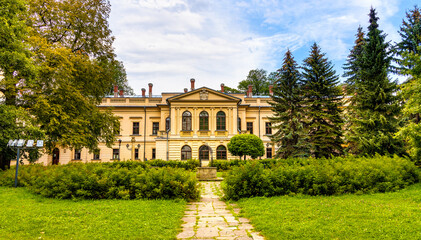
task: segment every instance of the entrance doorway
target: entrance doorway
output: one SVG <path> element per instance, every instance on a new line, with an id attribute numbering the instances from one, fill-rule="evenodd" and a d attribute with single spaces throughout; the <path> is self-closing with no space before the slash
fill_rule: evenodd
<path id="1" fill-rule="evenodd" d="M 60 152 L 58 148 L 55 148 L 53 151 L 52 165 L 58 165 L 59 161 L 59 156 Z"/>

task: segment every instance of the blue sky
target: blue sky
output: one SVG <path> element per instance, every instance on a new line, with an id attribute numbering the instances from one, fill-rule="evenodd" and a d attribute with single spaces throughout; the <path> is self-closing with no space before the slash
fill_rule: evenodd
<path id="1" fill-rule="evenodd" d="M 379 28 L 387 34 L 387 40 L 394 42 L 400 41 L 398 31 L 406 11 L 412 9 L 419 0 L 243 0 L 236 1 L 224 0 L 209 1 L 204 0 L 111 0 L 110 27 L 116 39 L 114 45 L 118 59 L 123 61 L 128 75 L 129 83 L 137 94 L 151 82 L 154 86 L 153 94 L 164 92 L 182 92 L 184 88 L 190 88 L 189 78 L 196 78 L 196 87 L 206 86 L 218 90 L 221 83 L 231 87 L 236 87 L 239 81 L 244 80 L 251 69 L 262 68 L 270 72 L 280 68 L 285 51 L 289 48 L 300 65 L 308 55 L 311 46 L 315 41 L 333 64 L 338 75 L 343 75 L 342 67 L 353 45 L 357 29 L 360 24 L 366 31 L 368 24 L 368 14 L 371 6 L 376 8 L 379 19 Z"/>

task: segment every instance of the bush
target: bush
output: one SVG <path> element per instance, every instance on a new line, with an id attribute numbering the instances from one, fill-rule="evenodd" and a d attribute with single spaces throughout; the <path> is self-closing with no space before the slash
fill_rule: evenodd
<path id="1" fill-rule="evenodd" d="M 298 159 L 253 161 L 247 162 L 243 165 L 238 167 L 234 167 L 233 170 L 228 172 L 222 185 L 226 198 L 235 200 L 246 197 L 263 196 L 275 196 L 293 194 L 324 195 L 331 195 L 351 193 L 367 193 L 396 191 L 419 181 L 419 171 L 410 160 L 404 158 L 394 157 L 376 156 L 372 158 L 358 157 L 349 157 L 345 158 L 339 157 L 328 159 Z"/>
<path id="2" fill-rule="evenodd" d="M 19 171 L 19 185 L 27 187 L 31 191 L 46 197 L 65 199 L 79 198 L 84 199 L 169 199 L 182 198 L 188 200 L 196 199 L 199 197 L 198 182 L 194 173 L 178 168 L 150 168 L 141 162 L 130 162 L 107 163 L 79 163 L 55 166 L 46 166 L 36 165 L 22 166 Z M 14 174 L 14 170 L 12 169 L 0 174 L 0 185 L 13 186 Z"/>
<path id="3" fill-rule="evenodd" d="M 200 166 L 200 164 L 199 160 L 188 160 L 184 161 L 178 160 L 177 161 L 173 160 L 168 161 L 156 159 L 157 160 L 149 160 L 145 162 L 148 165 L 156 167 L 165 167 L 182 168 L 186 170 L 196 170 L 196 168 Z"/>
<path id="4" fill-rule="evenodd" d="M 247 163 L 248 162 L 257 162 L 255 161 L 262 163 L 265 167 L 266 168 L 270 168 L 278 162 L 280 160 L 272 159 L 264 159 L 260 160 L 215 160 L 211 161 L 209 166 L 212 167 L 217 167 L 217 170 L 220 171 L 224 171 L 231 170 L 233 167 L 238 166 L 236 167 L 241 166 Z"/>

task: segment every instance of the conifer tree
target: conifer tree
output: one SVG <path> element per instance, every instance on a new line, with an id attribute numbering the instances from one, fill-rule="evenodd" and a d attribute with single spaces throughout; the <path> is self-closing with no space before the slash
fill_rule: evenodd
<path id="1" fill-rule="evenodd" d="M 409 58 L 404 59 L 403 55 L 408 53 L 413 54 L 421 54 L 421 50 L 419 48 L 421 45 L 421 11 L 416 5 L 413 10 L 406 12 L 406 19 L 403 19 L 402 24 L 400 28 L 399 34 L 400 34 L 402 40 L 398 43 L 397 42 L 396 51 L 400 58 L 395 60 L 399 65 L 398 72 L 402 74 L 407 74 L 409 71 L 405 71 L 412 68 L 415 63 L 408 62 Z"/>
<path id="2" fill-rule="evenodd" d="M 311 49 L 310 56 L 304 60 L 303 69 L 303 89 L 305 101 L 306 117 L 309 141 L 311 145 L 311 153 L 315 158 L 335 156 L 343 153 L 342 127 L 343 123 L 341 116 L 341 100 L 343 96 L 341 89 L 337 86 L 339 77 L 336 74 L 331 63 L 321 51 L 318 45 L 314 43 Z"/>
<path id="3" fill-rule="evenodd" d="M 307 141 L 307 133 L 305 132 L 303 119 L 304 115 L 303 103 L 303 99 L 300 88 L 300 81 L 301 77 L 296 63 L 290 51 L 288 50 L 285 55 L 282 68 L 278 70 L 275 79 L 271 104 L 273 108 L 273 115 L 270 119 L 272 127 L 275 131 L 271 138 L 271 140 L 277 144 L 278 149 L 276 153 L 276 157 L 284 158 L 293 157 L 308 157 L 310 146 Z"/>
<path id="4" fill-rule="evenodd" d="M 390 71 L 391 57 L 389 47 L 389 43 L 385 41 L 385 35 L 378 28 L 378 18 L 374 9 L 371 8 L 369 16 L 370 18 L 367 36 L 359 62 L 359 68 L 358 79 L 355 80 L 355 93 L 352 97 L 352 105 L 349 107 L 351 112 L 351 120 L 350 130 L 347 137 L 349 142 L 349 149 L 353 154 L 373 155 L 377 153 L 382 154 L 396 154 L 400 155 L 404 154 L 402 141 L 394 138 L 393 136 L 396 132 L 398 127 L 398 121 L 397 117 L 400 112 L 400 107 L 398 103 L 398 99 L 395 95 L 397 88 L 397 83 L 389 80 L 388 73 Z"/>
<path id="5" fill-rule="evenodd" d="M 359 80 L 360 65 L 359 61 L 361 60 L 361 56 L 363 47 L 365 42 L 364 37 L 364 33 L 361 26 L 359 26 L 357 31 L 355 43 L 354 47 L 350 50 L 350 54 L 348 56 L 346 64 L 344 66 L 345 73 L 342 75 L 348 79 L 345 81 L 346 85 L 346 93 L 349 95 L 353 95 L 355 91 L 355 82 L 358 78 Z"/>

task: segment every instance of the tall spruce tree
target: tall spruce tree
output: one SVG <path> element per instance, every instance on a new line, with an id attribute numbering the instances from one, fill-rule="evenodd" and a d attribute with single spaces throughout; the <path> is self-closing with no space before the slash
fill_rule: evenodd
<path id="1" fill-rule="evenodd" d="M 398 99 L 395 95 L 397 88 L 397 83 L 389 80 L 388 73 L 390 71 L 391 57 L 389 47 L 389 43 L 385 41 L 385 35 L 378 28 L 378 20 L 375 9 L 371 8 L 369 16 L 370 20 L 367 36 L 358 64 L 359 70 L 358 77 L 355 81 L 355 93 L 352 97 L 352 105 L 348 106 L 351 112 L 350 126 L 350 130 L 347 136 L 350 152 L 355 154 L 372 155 L 377 153 L 382 154 L 395 154 L 402 155 L 404 154 L 402 141 L 393 137 L 397 131 L 398 125 L 398 121 L 397 117 L 400 112 L 400 107 L 398 103 Z"/>
<path id="2" fill-rule="evenodd" d="M 318 45 L 314 43 L 311 49 L 310 56 L 304 60 L 303 69 L 303 90 L 305 101 L 306 117 L 309 141 L 311 145 L 311 153 L 315 158 L 335 156 L 343 154 L 343 150 L 342 129 L 343 121 L 341 117 L 341 107 L 343 94 L 338 84 L 339 78 L 336 74 L 331 63 L 321 51 Z"/>
<path id="3" fill-rule="evenodd" d="M 301 76 L 298 70 L 297 64 L 294 59 L 290 51 L 288 50 L 285 55 L 282 68 L 278 70 L 275 78 L 273 93 L 270 104 L 272 105 L 273 117 L 269 118 L 272 126 L 275 132 L 270 139 L 277 144 L 278 148 L 276 153 L 276 157 L 284 158 L 293 157 L 308 157 L 309 155 L 310 146 L 307 140 L 307 132 L 305 132 L 303 100 L 300 87 Z"/>
<path id="4" fill-rule="evenodd" d="M 399 65 L 398 72 L 402 74 L 408 74 L 407 70 L 412 68 L 415 63 L 408 62 L 412 58 L 406 58 L 405 61 L 403 55 L 408 53 L 413 54 L 421 54 L 421 49 L 419 48 L 421 45 L 421 11 L 416 5 L 413 10 L 406 12 L 406 19 L 403 19 L 400 29 L 399 33 L 401 37 L 401 41 L 396 45 L 396 51 L 399 57 L 396 61 Z"/>
<path id="5" fill-rule="evenodd" d="M 360 65 L 359 61 L 361 60 L 361 56 L 364 44 L 365 43 L 364 34 L 363 30 L 361 26 L 359 26 L 357 31 L 355 43 L 354 47 L 350 50 L 350 54 L 348 56 L 347 61 L 343 68 L 345 72 L 342 76 L 348 79 L 345 81 L 346 85 L 346 93 L 349 95 L 353 95 L 355 92 L 355 81 L 360 78 L 359 77 L 360 69 Z"/>

